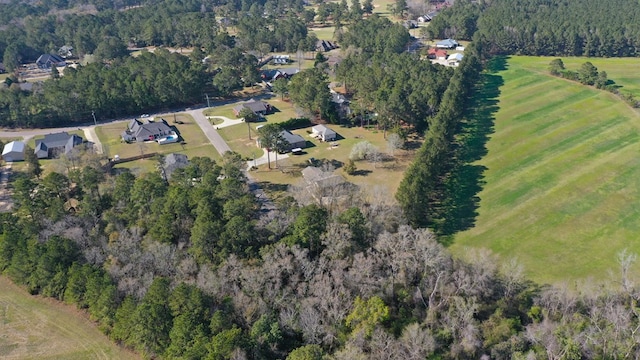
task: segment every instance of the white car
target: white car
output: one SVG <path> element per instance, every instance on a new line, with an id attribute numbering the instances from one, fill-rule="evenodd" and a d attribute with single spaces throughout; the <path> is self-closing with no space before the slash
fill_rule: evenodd
<path id="1" fill-rule="evenodd" d="M 151 115 L 147 114 L 143 114 L 139 116 L 141 117 L 139 118 L 147 118 Z"/>

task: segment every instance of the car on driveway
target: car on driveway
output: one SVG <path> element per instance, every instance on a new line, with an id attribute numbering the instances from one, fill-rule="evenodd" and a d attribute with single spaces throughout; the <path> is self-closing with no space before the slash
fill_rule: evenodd
<path id="1" fill-rule="evenodd" d="M 147 114 L 143 114 L 139 116 L 141 117 L 139 118 L 147 118 L 151 115 Z"/>

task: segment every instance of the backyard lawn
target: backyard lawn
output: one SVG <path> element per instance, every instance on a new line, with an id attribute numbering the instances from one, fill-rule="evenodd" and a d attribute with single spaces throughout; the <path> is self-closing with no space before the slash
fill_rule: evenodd
<path id="1" fill-rule="evenodd" d="M 471 248 L 489 248 L 506 260 L 517 258 L 531 278 L 537 281 L 553 283 L 609 279 L 609 271 L 617 271 L 616 255 L 624 249 L 636 254 L 640 253 L 637 235 L 640 228 L 640 209 L 637 205 L 640 195 L 640 115 L 611 93 L 548 75 L 547 67 L 552 58 L 514 57 L 506 62 L 503 70 L 491 75 L 494 83 L 505 83 L 497 88 L 498 98 L 486 99 L 485 103 L 497 102 L 494 124 L 495 130 L 487 144 L 488 154 L 476 164 L 486 167 L 483 190 L 478 194 L 481 200 L 475 227 L 457 235 L 451 248 L 455 254 L 464 255 Z M 640 59 L 563 59 L 568 69 L 577 70 L 580 64 L 590 61 L 617 83 L 637 92 L 640 77 L 632 70 L 640 68 Z"/>

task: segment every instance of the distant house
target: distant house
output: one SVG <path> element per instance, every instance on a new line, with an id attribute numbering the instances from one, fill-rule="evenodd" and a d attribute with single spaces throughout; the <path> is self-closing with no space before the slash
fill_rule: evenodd
<path id="1" fill-rule="evenodd" d="M 273 55 L 272 58 L 273 63 L 276 64 L 287 64 L 291 61 L 289 55 Z"/>
<path id="2" fill-rule="evenodd" d="M 25 143 L 21 141 L 13 141 L 6 144 L 3 149 L 2 156 L 6 162 L 10 162 L 23 161 L 26 147 Z"/>
<path id="3" fill-rule="evenodd" d="M 258 115 L 263 116 L 269 113 L 271 106 L 267 103 L 253 99 L 248 101 L 233 108 L 234 113 L 237 118 L 244 108 L 249 109 Z"/>
<path id="4" fill-rule="evenodd" d="M 308 166 L 302 170 L 302 175 L 306 184 L 305 189 L 316 202 L 324 206 L 343 206 L 351 203 L 350 198 L 356 193 L 357 186 L 351 183 L 347 182 L 345 178 L 340 175 L 325 171 L 317 167 Z"/>
<path id="5" fill-rule="evenodd" d="M 415 20 L 408 20 L 404 22 L 403 25 L 406 29 L 413 29 L 418 28 L 418 22 Z"/>
<path id="6" fill-rule="evenodd" d="M 39 68 L 44 69 L 50 69 L 54 66 L 58 67 L 62 67 L 66 66 L 66 62 L 60 56 L 53 54 L 43 54 L 36 60 L 36 64 Z"/>
<path id="7" fill-rule="evenodd" d="M 63 58 L 73 57 L 73 47 L 68 45 L 65 45 L 58 49 L 58 55 Z"/>
<path id="8" fill-rule="evenodd" d="M 286 151 L 290 151 L 293 149 L 298 148 L 302 148 L 306 147 L 306 141 L 302 136 L 295 134 L 294 134 L 287 130 L 283 130 L 280 134 L 285 141 L 286 142 L 286 146 L 285 147 Z"/>
<path id="9" fill-rule="evenodd" d="M 34 152 L 35 152 L 38 158 L 56 158 L 63 154 L 67 154 L 71 152 L 72 149 L 84 143 L 84 138 L 74 134 L 69 134 L 66 132 L 61 132 L 59 133 L 48 134 L 42 139 L 36 139 Z"/>
<path id="10" fill-rule="evenodd" d="M 447 64 L 450 66 L 458 66 L 464 55 L 460 53 L 454 53 L 456 54 L 452 54 L 447 57 Z"/>
<path id="11" fill-rule="evenodd" d="M 339 46 L 334 42 L 329 41 L 325 40 L 318 40 L 315 47 L 317 52 L 327 52 L 335 49 Z"/>
<path id="12" fill-rule="evenodd" d="M 122 134 L 122 139 L 127 142 L 133 142 L 154 141 L 161 137 L 163 137 L 171 134 L 172 130 L 165 120 L 155 121 L 149 120 L 146 124 L 136 119 L 133 119 L 128 125 L 127 129 Z"/>
<path id="13" fill-rule="evenodd" d="M 434 48 L 429 48 L 427 57 L 430 59 L 445 60 L 447 57 L 447 53 L 445 50 Z"/>
<path id="14" fill-rule="evenodd" d="M 312 135 L 317 138 L 323 141 L 331 141 L 335 140 L 337 135 L 335 131 L 329 128 L 324 125 L 320 124 L 312 127 Z"/>
<path id="15" fill-rule="evenodd" d="M 432 19 L 432 17 L 428 15 L 421 15 L 415 20 L 419 23 L 423 23 L 430 22 Z"/>
<path id="16" fill-rule="evenodd" d="M 163 163 L 162 168 L 163 176 L 166 180 L 170 180 L 172 173 L 178 169 L 183 168 L 189 165 L 188 157 L 183 154 L 171 153 L 166 156 Z"/>
<path id="17" fill-rule="evenodd" d="M 349 104 L 349 100 L 343 95 L 331 90 L 331 101 L 334 103 L 340 117 L 342 118 L 346 117 L 351 114 L 351 110 Z"/>
<path id="18" fill-rule="evenodd" d="M 446 39 L 436 43 L 436 48 L 445 49 L 455 49 L 458 45 L 459 47 L 459 43 L 452 39 Z"/>

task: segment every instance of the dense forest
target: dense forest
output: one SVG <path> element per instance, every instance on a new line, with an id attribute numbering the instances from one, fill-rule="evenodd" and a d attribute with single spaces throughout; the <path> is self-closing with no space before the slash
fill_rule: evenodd
<path id="1" fill-rule="evenodd" d="M 108 174 L 90 154 L 60 160 L 58 171 L 39 178 L 37 159 L 29 159 L 27 169 L 14 183 L 17 212 L 0 217 L 0 271 L 35 294 L 50 296 L 86 310 L 102 330 L 117 342 L 150 357 L 181 359 L 352 359 L 498 358 L 503 359 L 639 357 L 638 319 L 633 285 L 626 274 L 634 257 L 621 254 L 621 290 L 581 296 L 562 289 L 539 286 L 524 279 L 522 268 L 514 260 L 498 268 L 496 259 L 488 252 L 469 253 L 469 262 L 452 258 L 430 230 L 409 228 L 400 208 L 384 200 L 385 196 L 363 197 L 355 187 L 349 201 L 326 208 L 316 205 L 310 196 L 296 190 L 276 204 L 276 210 L 262 212 L 240 169 L 240 156 L 228 152 L 219 164 L 207 158 L 193 158 L 189 166 L 175 172 L 168 183 L 156 172 L 137 177 L 128 172 Z M 433 129 L 431 145 L 444 138 Z"/>
<path id="2" fill-rule="evenodd" d="M 561 1 L 537 0 L 499 0 L 478 2 L 456 1 L 454 6 L 442 12 L 430 25 L 427 32 L 431 37 L 438 38 L 453 36 L 457 38 L 471 40 L 477 27 L 477 35 L 474 41 L 483 41 L 489 54 L 511 54 L 557 56 L 583 56 L 606 57 L 639 56 L 640 34 L 640 9 L 636 1 L 628 0 L 599 1 L 595 0 Z"/>

